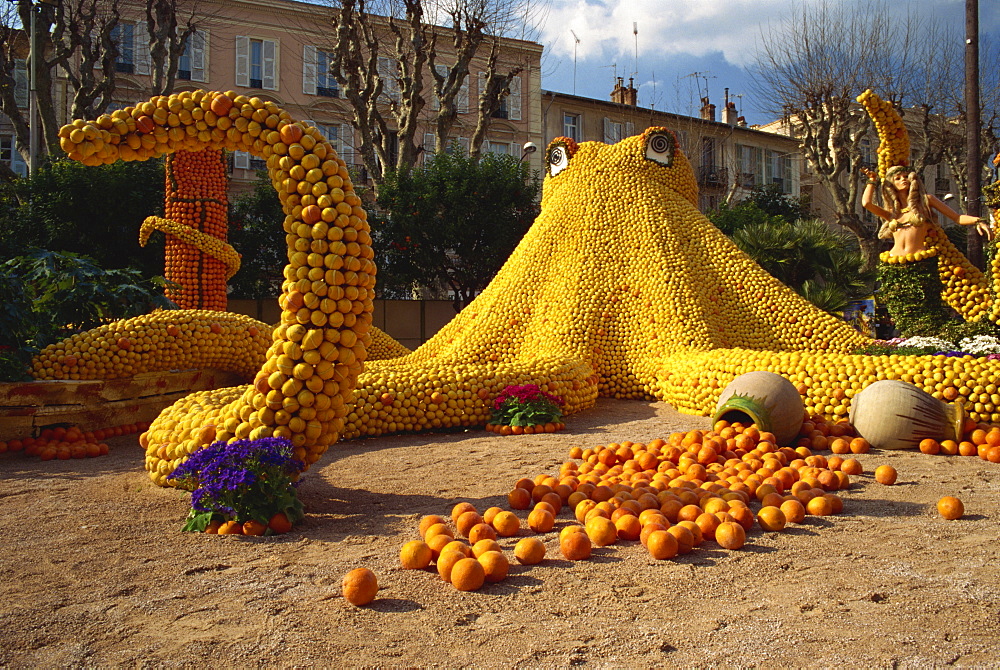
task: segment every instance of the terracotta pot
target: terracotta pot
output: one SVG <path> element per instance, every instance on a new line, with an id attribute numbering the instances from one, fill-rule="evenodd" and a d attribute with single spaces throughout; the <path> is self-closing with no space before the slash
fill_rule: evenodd
<path id="1" fill-rule="evenodd" d="M 772 432 L 780 446 L 789 445 L 796 438 L 803 422 L 804 410 L 802 399 L 796 388 L 790 381 L 775 373 L 764 371 L 754 371 L 736 377 L 722 392 L 713 419 L 747 424 L 755 423 L 760 430 Z"/>
<path id="2" fill-rule="evenodd" d="M 965 410 L 961 405 L 942 402 L 911 383 L 895 380 L 880 380 L 866 387 L 852 399 L 849 417 L 859 435 L 865 438 L 873 447 L 896 450 L 918 448 L 921 441 L 929 438 L 937 440 L 949 439 L 959 441 L 965 417 Z"/>

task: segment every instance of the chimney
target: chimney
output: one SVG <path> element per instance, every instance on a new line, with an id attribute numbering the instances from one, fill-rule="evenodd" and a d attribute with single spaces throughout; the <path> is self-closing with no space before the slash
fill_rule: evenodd
<path id="1" fill-rule="evenodd" d="M 629 78 L 629 85 L 627 88 L 623 86 L 624 79 L 618 76 L 615 87 L 611 94 L 611 100 L 615 103 L 632 106 L 636 106 L 637 102 L 637 91 L 634 87 L 634 82 L 633 78 Z"/>
<path id="2" fill-rule="evenodd" d="M 715 113 L 716 105 L 710 104 L 708 96 L 700 99 L 702 103 L 701 112 L 701 119 L 715 122 Z"/>
<path id="3" fill-rule="evenodd" d="M 747 123 L 746 120 L 744 116 L 741 116 L 737 117 L 737 125 L 740 127 L 747 127 Z"/>
<path id="4" fill-rule="evenodd" d="M 729 100 L 729 89 L 725 87 L 725 99 L 724 108 L 722 114 L 722 122 L 731 125 L 738 125 L 738 114 L 735 103 Z"/>

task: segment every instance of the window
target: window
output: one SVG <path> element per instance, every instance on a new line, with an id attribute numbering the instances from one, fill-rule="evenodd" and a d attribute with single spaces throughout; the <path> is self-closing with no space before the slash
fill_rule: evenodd
<path id="1" fill-rule="evenodd" d="M 451 140 L 449 143 L 446 150 L 450 154 L 466 157 L 469 155 L 470 147 L 470 142 L 468 137 L 459 137 Z"/>
<path id="2" fill-rule="evenodd" d="M 378 74 L 382 81 L 383 85 L 383 89 L 380 98 L 380 102 L 399 101 L 399 71 L 398 62 L 387 57 L 379 57 L 377 66 L 378 70 Z"/>
<path id="3" fill-rule="evenodd" d="M 501 96 L 499 108 L 493 112 L 492 117 L 497 118 L 521 121 L 521 79 L 518 75 L 510 79 L 508 86 L 507 94 Z M 487 73 L 479 72 L 479 83 L 480 95 L 486 92 L 488 83 Z"/>
<path id="4" fill-rule="evenodd" d="M 112 28 L 110 36 L 112 41 L 116 44 L 119 52 L 115 65 L 116 71 L 126 73 L 133 73 L 135 70 L 135 24 L 124 22 L 120 22 Z"/>
<path id="5" fill-rule="evenodd" d="M 307 44 L 303 49 L 303 92 L 307 94 L 334 98 L 339 97 L 339 86 L 331 72 L 331 68 L 334 58 L 332 53 Z"/>
<path id="6" fill-rule="evenodd" d="M 423 136 L 422 151 L 424 163 L 428 162 L 435 153 L 436 143 L 436 133 L 424 133 Z"/>
<path id="7" fill-rule="evenodd" d="M 353 138 L 353 127 L 349 124 L 321 124 L 317 123 L 315 126 L 334 149 L 342 160 L 349 165 L 353 164 L 354 157 Z"/>
<path id="8" fill-rule="evenodd" d="M 235 168 L 251 170 L 264 170 L 266 167 L 266 161 L 248 152 L 236 151 L 233 154 L 233 165 Z"/>
<path id="9" fill-rule="evenodd" d="M 563 136 L 570 138 L 577 142 L 581 142 L 582 131 L 582 127 L 580 115 L 564 113 L 563 118 Z"/>
<path id="10" fill-rule="evenodd" d="M 519 158 L 521 157 L 521 146 L 515 142 L 503 142 L 485 141 L 483 148 L 484 153 L 491 153 L 509 155 Z"/>
<path id="11" fill-rule="evenodd" d="M 207 82 L 207 56 L 208 36 L 207 32 L 200 30 L 191 32 L 185 41 L 184 50 L 181 55 L 178 62 L 177 79 L 201 82 Z"/>
<path id="12" fill-rule="evenodd" d="M 236 36 L 236 85 L 246 87 L 278 90 L 277 73 L 278 44 L 276 41 L 252 38 L 245 36 Z"/>
<path id="13" fill-rule="evenodd" d="M 18 108 L 27 108 L 29 105 L 29 79 L 27 69 L 27 64 L 25 59 L 14 59 L 15 98 Z"/>
<path id="14" fill-rule="evenodd" d="M 616 143 L 623 139 L 624 125 L 619 122 L 615 122 L 605 117 L 603 120 L 603 143 L 610 144 Z"/>
<path id="15" fill-rule="evenodd" d="M 0 161 L 7 164 L 13 172 L 23 177 L 27 177 L 27 166 L 20 153 L 16 150 L 13 136 L 9 135 L 0 135 Z"/>

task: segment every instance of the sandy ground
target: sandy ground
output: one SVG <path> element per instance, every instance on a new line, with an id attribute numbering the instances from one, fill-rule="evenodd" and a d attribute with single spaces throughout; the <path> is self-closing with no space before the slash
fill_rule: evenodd
<path id="1" fill-rule="evenodd" d="M 538 566 L 515 566 L 507 581 L 465 594 L 440 581 L 435 572 L 405 571 L 397 565 L 400 544 L 416 537 L 421 514 L 447 514 L 457 501 L 471 501 L 481 510 L 506 503 L 505 495 L 517 477 L 555 471 L 570 447 L 667 437 L 671 431 L 708 426 L 708 420 L 678 414 L 665 404 L 601 399 L 596 409 L 570 418 L 568 431 L 551 435 L 499 437 L 485 432 L 413 435 L 340 443 L 307 476 L 301 490 L 309 515 L 293 533 L 275 538 L 222 537 L 178 532 L 187 508 L 187 493 L 153 487 L 141 469 L 142 455 L 134 437 L 114 440 L 110 457 L 44 462 L 11 454 L 0 461 L 0 666 L 15 668 L 102 666 L 177 667 L 337 666 L 426 667 L 926 666 L 947 664 L 1000 667 L 1000 467 L 977 459 L 882 451 L 860 456 L 866 471 L 845 494 L 845 511 L 837 517 L 812 518 L 781 533 L 750 532 L 745 549 L 730 553 L 709 542 L 675 561 L 654 561 L 637 541 L 596 550 L 591 561 L 573 563 L 560 559 L 556 534 L 568 517 L 543 537 L 549 556 Z M 339 597 L 341 575 L 363 565 L 379 575 L 380 595 L 369 607 L 355 608 Z M 948 493 L 962 498 L 968 514 L 955 522 L 939 518 L 933 504 Z M 889 462 L 901 473 L 897 486 L 880 486 L 868 473 Z M 508 550 L 517 538 L 500 542 Z"/>

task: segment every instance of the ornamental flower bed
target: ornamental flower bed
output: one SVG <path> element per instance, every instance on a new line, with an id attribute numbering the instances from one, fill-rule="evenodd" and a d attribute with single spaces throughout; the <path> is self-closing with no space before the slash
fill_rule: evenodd
<path id="1" fill-rule="evenodd" d="M 524 385 L 509 385 L 495 398 L 490 422 L 486 426 L 487 430 L 503 435 L 516 434 L 531 434 L 545 432 L 554 432 L 565 428 L 565 424 L 561 422 L 562 413 L 560 408 L 564 399 L 543 391 L 534 383 Z"/>
<path id="2" fill-rule="evenodd" d="M 268 535 L 286 532 L 304 516 L 304 509 L 297 495 L 298 476 L 305 468 L 304 463 L 294 458 L 292 443 L 284 438 L 263 438 L 255 440 L 241 440 L 231 443 L 220 441 L 194 453 L 174 471 L 172 477 L 179 487 L 192 489 L 191 508 L 183 531 L 225 534 Z"/>

